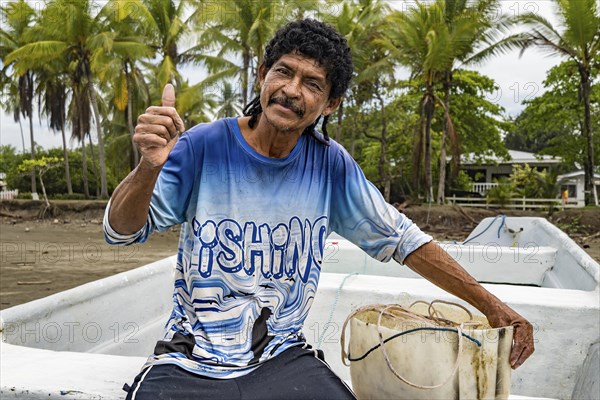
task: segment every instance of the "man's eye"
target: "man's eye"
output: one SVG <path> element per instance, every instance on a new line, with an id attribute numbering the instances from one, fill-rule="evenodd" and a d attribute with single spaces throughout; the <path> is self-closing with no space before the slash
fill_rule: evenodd
<path id="1" fill-rule="evenodd" d="M 282 74 L 287 75 L 289 74 L 289 71 L 285 68 L 277 68 L 275 71 Z"/>
<path id="2" fill-rule="evenodd" d="M 313 89 L 320 91 L 321 91 L 321 89 L 320 85 L 315 82 L 309 82 L 309 86 Z"/>

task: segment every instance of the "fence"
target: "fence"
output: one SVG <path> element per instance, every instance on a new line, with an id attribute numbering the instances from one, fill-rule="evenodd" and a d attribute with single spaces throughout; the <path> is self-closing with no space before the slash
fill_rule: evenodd
<path id="1" fill-rule="evenodd" d="M 458 205 L 464 207 L 502 208 L 523 209 L 548 209 L 552 207 L 557 208 L 574 208 L 581 207 L 581 204 L 575 199 L 570 199 L 564 202 L 561 198 L 547 199 L 536 199 L 523 197 L 521 198 L 510 198 L 506 204 L 487 203 L 487 199 L 485 198 L 459 197 L 453 196 L 446 198 L 447 203 L 453 205 Z"/>
<path id="2" fill-rule="evenodd" d="M 472 187 L 471 191 L 480 193 L 480 194 L 485 196 L 488 190 L 494 187 L 498 187 L 498 183 L 494 182 L 476 182 L 472 184 Z"/>
<path id="3" fill-rule="evenodd" d="M 0 200 L 10 200 L 15 199 L 18 195 L 18 189 L 13 189 L 15 190 L 5 191 L 0 191 Z"/>

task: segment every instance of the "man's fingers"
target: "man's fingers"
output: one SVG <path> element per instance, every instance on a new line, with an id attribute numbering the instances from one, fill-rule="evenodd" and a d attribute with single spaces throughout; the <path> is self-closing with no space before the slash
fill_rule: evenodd
<path id="1" fill-rule="evenodd" d="M 150 114 L 146 113 L 141 115 L 138 119 L 138 124 L 141 130 L 145 132 L 152 133 L 161 134 L 166 131 L 168 134 L 167 140 L 177 136 L 178 130 L 173 120 L 170 116 L 167 116 L 159 114 Z"/>
<path id="2" fill-rule="evenodd" d="M 165 107 L 151 106 L 146 109 L 146 114 L 169 116 L 173 121 L 174 126 L 179 133 L 185 132 L 185 127 L 181 118 L 173 107 Z"/>
<path id="3" fill-rule="evenodd" d="M 177 132 L 171 133 L 164 125 L 150 124 L 138 124 L 135 129 L 134 139 L 137 137 L 138 140 L 142 140 L 147 137 L 151 137 L 153 136 L 158 137 L 168 142 L 172 140 L 177 137 Z"/>
<path id="4" fill-rule="evenodd" d="M 140 148 L 144 149 L 158 147 L 165 147 L 168 143 L 167 139 L 163 137 L 156 135 L 145 135 L 141 134 L 143 135 L 138 135 L 134 136 L 134 141 Z"/>
<path id="5" fill-rule="evenodd" d="M 165 107 L 175 107 L 176 98 L 175 97 L 175 90 L 173 85 L 169 83 L 167 84 L 166 84 L 163 90 L 162 97 L 162 106 Z"/>
<path id="6" fill-rule="evenodd" d="M 515 369 L 522 365 L 529 356 L 534 352 L 533 331 L 532 327 L 528 325 L 523 326 L 519 324 L 515 325 L 514 338 L 514 345 L 511 352 L 510 361 L 511 367 Z"/>

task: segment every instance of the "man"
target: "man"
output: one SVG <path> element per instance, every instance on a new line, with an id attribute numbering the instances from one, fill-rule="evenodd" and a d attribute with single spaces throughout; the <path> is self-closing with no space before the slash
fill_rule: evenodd
<path id="1" fill-rule="evenodd" d="M 185 129 L 174 108 L 176 95 L 170 84 L 163 91 L 163 107 L 151 107 L 139 117 L 134 138 L 142 156 L 140 164 L 116 189 L 107 208 L 104 223 L 107 240 L 116 245 L 143 242 L 152 231 L 183 223 L 177 262 L 173 310 L 164 335 L 133 384 L 127 398 L 276 398 L 354 398 L 352 393 L 307 344 L 301 330 L 317 288 L 325 240 L 329 232 L 336 231 L 379 260 L 403 262 L 428 279 L 480 309 L 494 326 L 515 326 L 515 341 L 510 363 L 516 368 L 533 352 L 532 325 L 484 289 L 457 264 L 440 255 L 442 250 L 411 222 L 387 203 L 344 149 L 327 136 L 326 123 L 349 85 L 353 68 L 348 44 L 334 29 L 314 20 L 301 20 L 283 27 L 266 47 L 264 61 L 259 70 L 260 95 L 246 107 L 244 117 L 226 119 L 194 127 L 178 138 Z M 323 134 L 314 130 L 321 117 Z"/>

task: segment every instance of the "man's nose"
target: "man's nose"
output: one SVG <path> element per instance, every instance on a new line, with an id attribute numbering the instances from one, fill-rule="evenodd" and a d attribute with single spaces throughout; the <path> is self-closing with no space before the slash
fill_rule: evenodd
<path id="1" fill-rule="evenodd" d="M 293 78 L 285 84 L 282 90 L 285 95 L 289 98 L 298 98 L 300 95 L 300 80 L 297 78 Z"/>

